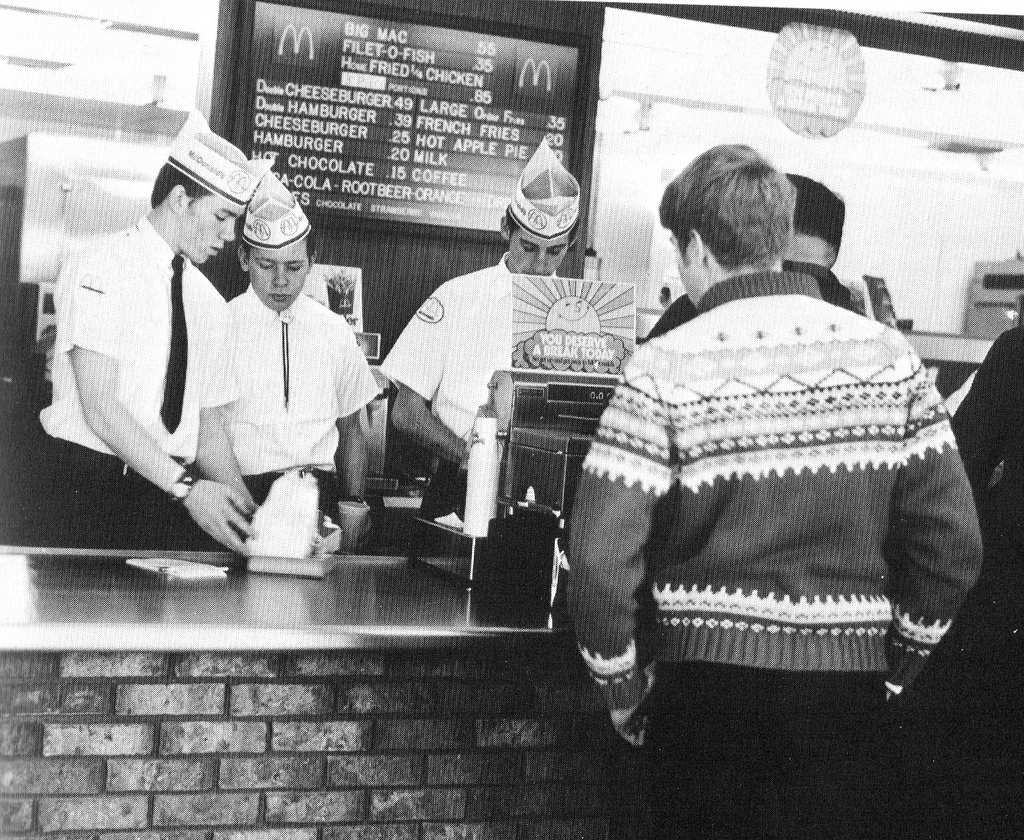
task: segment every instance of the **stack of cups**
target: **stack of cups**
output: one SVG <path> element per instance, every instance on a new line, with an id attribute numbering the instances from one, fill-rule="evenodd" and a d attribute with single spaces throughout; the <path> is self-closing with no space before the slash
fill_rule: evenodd
<path id="1" fill-rule="evenodd" d="M 493 417 L 476 416 L 473 426 L 468 464 L 467 487 L 463 533 L 475 537 L 486 537 L 489 524 L 496 514 L 498 481 L 500 458 L 497 437 L 497 420 Z"/>

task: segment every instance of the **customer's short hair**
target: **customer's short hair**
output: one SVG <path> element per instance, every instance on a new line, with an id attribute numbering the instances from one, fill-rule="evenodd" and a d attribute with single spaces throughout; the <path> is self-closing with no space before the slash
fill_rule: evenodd
<path id="1" fill-rule="evenodd" d="M 212 193 L 193 179 L 167 161 L 161 168 L 154 183 L 151 193 L 151 207 L 155 208 L 161 204 L 175 187 L 179 185 L 183 187 L 187 196 L 191 199 L 201 198 Z"/>
<path id="2" fill-rule="evenodd" d="M 661 224 L 673 233 L 681 250 L 686 247 L 691 231 L 696 231 L 721 266 L 729 271 L 741 268 L 766 269 L 782 257 L 791 239 L 795 192 L 788 179 L 751 147 L 744 145 L 719 145 L 708 150 L 695 159 L 666 187 L 659 209 Z"/>

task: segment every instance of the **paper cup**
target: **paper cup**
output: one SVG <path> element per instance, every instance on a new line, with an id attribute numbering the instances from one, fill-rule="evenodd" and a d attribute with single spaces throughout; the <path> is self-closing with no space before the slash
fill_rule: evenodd
<path id="1" fill-rule="evenodd" d="M 369 529 L 370 523 L 369 515 L 371 507 L 365 503 L 350 501 L 340 501 L 338 505 L 338 524 L 341 532 L 340 536 L 339 551 L 344 552 L 353 552 Z"/>

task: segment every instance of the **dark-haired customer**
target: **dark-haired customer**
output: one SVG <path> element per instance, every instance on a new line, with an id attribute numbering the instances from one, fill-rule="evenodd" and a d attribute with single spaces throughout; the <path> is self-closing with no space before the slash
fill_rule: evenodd
<path id="1" fill-rule="evenodd" d="M 179 133 L 152 189 L 151 211 L 133 227 L 66 261 L 56 287 L 57 329 L 53 404 L 40 414 L 43 426 L 52 439 L 56 491 L 54 509 L 58 544 L 79 547 L 146 549 L 226 548 L 242 554 L 254 505 L 242 479 L 217 410 L 238 397 L 229 364 L 228 313 L 226 302 L 197 268 L 234 238 L 234 227 L 270 162 L 248 161 L 242 152 L 211 132 L 202 116 L 193 114 Z"/>
<path id="2" fill-rule="evenodd" d="M 887 836 L 882 739 L 889 702 L 899 702 L 947 630 L 980 568 L 980 537 L 969 488 L 944 408 L 919 359 L 900 333 L 826 303 L 813 277 L 778 270 L 791 236 L 794 190 L 785 176 L 747 146 L 718 146 L 699 156 L 667 187 L 660 206 L 661 221 L 672 233 L 681 275 L 702 315 L 636 350 L 603 417 L 580 478 L 569 539 L 569 605 L 582 655 L 609 706 L 614 727 L 628 740 L 639 743 L 646 731 L 653 838 L 877 838 Z"/>
<path id="3" fill-rule="evenodd" d="M 853 312 L 858 312 L 848 288 L 840 282 L 831 270 L 838 258 L 845 218 L 845 205 L 841 198 L 822 184 L 804 176 L 790 174 L 786 176 L 796 191 L 793 215 L 793 233 L 782 263 L 783 270 L 808 274 L 817 282 L 823 300 Z M 649 341 L 697 317 L 699 313 L 689 293 L 685 293 L 670 304 L 646 337 Z"/>

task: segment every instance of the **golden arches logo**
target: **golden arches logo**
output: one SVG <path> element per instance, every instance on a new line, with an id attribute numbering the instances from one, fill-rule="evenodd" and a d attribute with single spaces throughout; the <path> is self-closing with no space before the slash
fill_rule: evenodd
<path id="1" fill-rule="evenodd" d="M 521 90 L 524 86 L 527 70 L 531 70 L 532 74 L 532 86 L 535 88 L 539 86 L 542 70 L 546 78 L 546 91 L 551 94 L 552 86 L 552 78 L 550 65 L 546 59 L 542 59 L 538 62 L 531 56 L 523 64 L 519 74 L 518 85 Z"/>
<path id="2" fill-rule="evenodd" d="M 308 41 L 308 57 L 309 61 L 313 61 L 314 57 L 314 53 L 312 33 L 307 26 L 302 26 L 298 31 L 293 23 L 289 23 L 282 33 L 278 46 L 277 55 L 280 57 L 284 55 L 284 48 L 286 39 L 290 32 L 292 39 L 292 53 L 295 57 L 299 55 L 304 37 Z"/>

